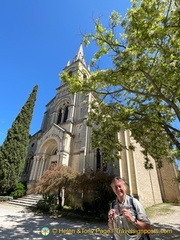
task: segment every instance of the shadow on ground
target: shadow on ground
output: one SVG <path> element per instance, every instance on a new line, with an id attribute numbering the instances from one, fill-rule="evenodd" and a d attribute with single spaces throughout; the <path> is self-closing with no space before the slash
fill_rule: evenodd
<path id="1" fill-rule="evenodd" d="M 152 226 L 152 230 L 158 231 L 158 233 L 155 233 L 151 234 L 151 239 L 154 240 L 180 240 L 180 224 L 173 224 L 175 223 L 171 224 L 172 223 L 166 224 L 162 224 L 155 222 Z"/>
<path id="2" fill-rule="evenodd" d="M 112 235 L 113 234 L 107 234 L 108 228 L 106 224 L 94 223 L 87 223 L 85 222 L 68 220 L 63 218 L 52 218 L 48 216 L 40 215 L 30 212 L 22 210 L 19 210 L 17 215 L 9 214 L 1 216 L 0 222 L 2 223 L 0 229 L 0 239 L 17 240 L 79 240 L 110 240 Z M 152 229 L 160 232 L 158 233 L 151 234 L 151 240 L 180 240 L 180 224 L 172 224 L 170 223 L 166 225 L 154 222 L 152 228 Z M 50 232 L 47 236 L 42 235 L 41 231 L 44 226 L 48 228 Z"/>
<path id="3" fill-rule="evenodd" d="M 51 218 L 47 216 L 30 213 L 24 213 L 24 211 L 20 211 L 19 214 L 22 216 L 7 215 L 3 217 L 3 222 L 11 222 L 10 227 L 0 227 L 0 239 L 6 239 L 10 240 L 14 239 L 19 240 L 21 239 L 26 240 L 72 240 L 94 240 L 98 239 L 100 240 L 111 239 L 111 236 L 108 234 L 103 234 L 98 231 L 107 231 L 108 229 L 106 225 L 84 223 L 77 221 L 73 221 L 61 218 Z M 42 236 L 41 230 L 45 227 L 49 228 L 50 232 L 47 236 Z"/>

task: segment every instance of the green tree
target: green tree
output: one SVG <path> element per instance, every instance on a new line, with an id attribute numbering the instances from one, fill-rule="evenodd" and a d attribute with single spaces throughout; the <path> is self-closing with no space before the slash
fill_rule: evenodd
<path id="1" fill-rule="evenodd" d="M 93 130 L 93 147 L 101 146 L 104 152 L 104 159 L 107 161 L 117 159 L 118 154 L 111 154 L 113 149 L 120 151 L 126 147 L 121 143 L 119 144 L 118 139 L 114 137 L 117 131 L 121 129 L 130 129 L 132 135 L 144 148 L 143 152 L 145 157 L 145 167 L 152 168 L 151 164 L 148 157 L 149 153 L 157 162 L 159 167 L 162 166 L 162 159 L 167 158 L 171 161 L 180 156 L 180 130 L 178 125 L 180 120 L 180 71 L 179 73 L 180 65 L 180 0 L 144 0 L 140 1 L 136 0 L 132 0 L 132 8 L 128 10 L 126 15 L 123 19 L 115 10 L 110 17 L 108 27 L 103 27 L 100 19 L 95 20 L 95 32 L 84 36 L 84 43 L 87 45 L 93 42 L 97 45 L 98 49 L 92 60 L 92 64 L 102 57 L 107 56 L 112 59 L 113 68 L 94 72 L 89 79 L 82 79 L 78 73 L 71 78 L 66 72 L 61 75 L 62 80 L 68 83 L 72 92 L 80 91 L 85 93 L 91 91 L 95 93 L 97 97 L 92 104 L 92 110 L 89 116 L 90 126 L 97 125 L 99 126 Z"/>
<path id="2" fill-rule="evenodd" d="M 24 167 L 25 159 L 27 153 L 27 149 L 29 141 L 29 133 L 30 125 L 33 113 L 34 106 L 38 87 L 37 84 L 33 89 L 29 97 L 16 118 L 12 124 L 12 127 L 8 131 L 7 136 L 5 140 L 0 148 L 0 167 L 1 165 L 0 172 L 0 193 L 4 194 L 5 193 L 16 186 L 17 182 L 19 181 Z"/>

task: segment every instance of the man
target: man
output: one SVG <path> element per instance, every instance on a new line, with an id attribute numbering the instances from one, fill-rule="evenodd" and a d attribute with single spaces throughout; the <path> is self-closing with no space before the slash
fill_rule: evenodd
<path id="1" fill-rule="evenodd" d="M 117 197 L 117 199 L 113 202 L 110 210 L 108 216 L 108 225 L 110 229 L 114 232 L 114 239 L 117 240 L 132 240 L 147 239 L 143 233 L 143 229 L 144 230 L 150 229 L 150 222 L 146 215 L 144 208 L 138 200 L 134 198 L 132 198 L 126 194 L 126 185 L 123 179 L 119 178 L 120 177 L 115 177 L 112 182 L 111 185 L 112 188 Z"/>

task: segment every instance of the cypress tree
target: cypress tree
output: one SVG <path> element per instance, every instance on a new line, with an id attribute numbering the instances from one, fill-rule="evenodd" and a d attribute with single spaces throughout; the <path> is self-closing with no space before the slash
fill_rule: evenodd
<path id="1" fill-rule="evenodd" d="M 27 149 L 29 141 L 29 134 L 30 126 L 32 118 L 34 106 L 35 104 L 38 86 L 36 85 L 33 89 L 29 97 L 16 118 L 12 124 L 12 127 L 9 129 L 5 140 L 0 148 L 0 193 L 3 194 L 7 193 L 11 189 L 13 189 L 18 181 L 19 181 L 24 167 L 26 154 L 27 154 Z"/>

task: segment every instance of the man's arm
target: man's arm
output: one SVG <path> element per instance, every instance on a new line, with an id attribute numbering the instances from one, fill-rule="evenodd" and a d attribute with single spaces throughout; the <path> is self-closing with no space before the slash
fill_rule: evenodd
<path id="1" fill-rule="evenodd" d="M 114 209 L 111 209 L 108 214 L 108 225 L 111 231 L 115 230 L 114 229 L 113 222 L 115 211 Z"/>

